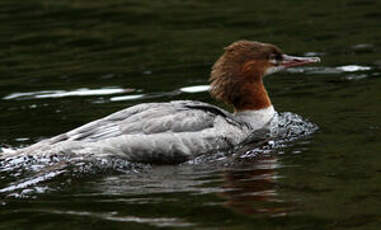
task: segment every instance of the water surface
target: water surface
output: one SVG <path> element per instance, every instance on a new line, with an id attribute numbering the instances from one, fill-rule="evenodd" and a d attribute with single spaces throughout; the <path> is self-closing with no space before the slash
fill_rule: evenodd
<path id="1" fill-rule="evenodd" d="M 11 189 L 0 197 L 0 228 L 5 229 L 152 229 L 156 228 L 169 229 L 378 229 L 381 224 L 381 130 L 381 58 L 379 54 L 381 45 L 380 2 L 371 0 L 315 1 L 157 1 L 49 1 L 33 0 L 22 2 L 3 0 L 0 4 L 0 116 L 0 146 L 7 148 L 19 148 L 58 134 L 121 109 L 143 102 L 161 102 L 184 99 L 199 100 L 225 106 L 210 99 L 206 86 L 211 65 L 223 51 L 221 48 L 238 39 L 258 40 L 276 44 L 291 55 L 320 56 L 323 61 L 318 65 L 294 69 L 265 78 L 265 82 L 274 105 L 281 112 L 294 112 L 320 127 L 315 133 L 279 146 L 271 151 L 253 149 L 237 157 L 224 153 L 216 153 L 211 159 L 203 158 L 173 166 L 130 165 L 126 162 L 116 160 L 112 162 L 90 162 L 82 167 L 70 167 L 54 164 L 48 173 L 32 174 L 26 165 L 19 165 L 18 171 L 0 171 L 0 189 Z M 22 184 L 26 189 L 17 190 L 10 186 Z"/>

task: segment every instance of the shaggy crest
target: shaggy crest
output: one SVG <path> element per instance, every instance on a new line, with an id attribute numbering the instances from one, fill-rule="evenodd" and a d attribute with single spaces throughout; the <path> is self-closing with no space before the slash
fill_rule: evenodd
<path id="1" fill-rule="evenodd" d="M 267 69 L 271 66 L 270 58 L 274 58 L 281 57 L 282 51 L 277 47 L 273 45 L 259 42 L 242 40 L 233 43 L 225 48 L 225 52 L 216 62 L 213 67 L 209 81 L 211 82 L 211 88 L 210 92 L 211 96 L 228 104 L 233 105 L 236 111 L 242 110 L 266 108 L 272 104 L 263 85 L 262 78 L 265 74 Z"/>

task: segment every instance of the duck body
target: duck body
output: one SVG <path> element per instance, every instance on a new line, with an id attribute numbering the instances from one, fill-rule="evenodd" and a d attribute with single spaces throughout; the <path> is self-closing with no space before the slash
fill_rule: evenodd
<path id="1" fill-rule="evenodd" d="M 274 109 L 263 83 L 263 77 L 289 67 L 319 62 L 320 58 L 312 57 L 294 57 L 286 55 L 277 47 L 271 44 L 249 41 L 238 41 L 225 48 L 225 52 L 216 62 L 212 68 L 210 79 L 211 85 L 210 93 L 214 98 L 234 107 L 234 113 L 230 113 L 220 108 L 206 103 L 194 101 L 174 101 L 166 103 L 147 103 L 134 106 L 120 111 L 60 135 L 39 142 L 26 148 L 18 150 L 15 154 L 34 155 L 46 155 L 63 154 L 79 156 L 91 155 L 100 156 L 117 156 L 131 161 L 155 163 L 171 163 L 184 161 L 198 155 L 214 151 L 230 149 L 242 143 L 254 141 L 265 137 L 263 130 L 270 130 L 277 114 Z"/>
<path id="2" fill-rule="evenodd" d="M 135 162 L 158 163 L 175 163 L 184 161 L 199 155 L 219 150 L 231 149 L 244 141 L 248 141 L 249 136 L 253 138 L 252 134 L 254 130 L 266 129 L 276 113 L 272 107 L 259 111 L 232 114 L 215 106 L 206 103 L 195 101 L 174 101 L 166 103 L 144 103 L 117 112 L 70 131 L 40 142 L 18 151 L 18 154 L 22 153 L 27 155 L 44 154 L 65 154 L 107 156 L 117 156 Z"/>

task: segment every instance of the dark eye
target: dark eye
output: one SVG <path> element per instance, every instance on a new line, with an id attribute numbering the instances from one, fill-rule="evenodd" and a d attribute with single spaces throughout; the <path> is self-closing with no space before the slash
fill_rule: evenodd
<path id="1" fill-rule="evenodd" d="M 270 53 L 269 60 L 272 62 L 274 62 L 274 64 L 278 64 L 283 59 L 281 54 L 279 53 L 272 53 L 271 55 Z"/>
<path id="2" fill-rule="evenodd" d="M 270 55 L 270 59 L 276 60 L 277 61 L 281 61 L 282 59 L 282 55 L 279 53 L 273 53 Z"/>

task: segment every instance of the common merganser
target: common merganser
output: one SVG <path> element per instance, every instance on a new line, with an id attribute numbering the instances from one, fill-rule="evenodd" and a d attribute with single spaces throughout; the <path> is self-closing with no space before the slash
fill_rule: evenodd
<path id="1" fill-rule="evenodd" d="M 17 150 L 16 154 L 34 155 L 39 154 L 45 155 L 64 154 L 105 156 L 117 156 L 132 161 L 154 163 L 171 163 L 184 161 L 198 155 L 219 150 L 226 150 L 245 142 L 254 140 L 252 135 L 255 131 L 267 129 L 273 118 L 276 114 L 263 83 L 262 77 L 287 68 L 302 65 L 319 62 L 319 57 L 295 57 L 286 55 L 277 47 L 271 44 L 242 40 L 233 43 L 225 48 L 225 52 L 216 62 L 212 68 L 210 79 L 211 85 L 210 93 L 212 97 L 234 107 L 234 113 L 230 113 L 213 105 L 196 101 L 174 101 L 166 103 L 145 103 L 130 107 L 70 131 L 42 141 L 23 149 Z"/>

